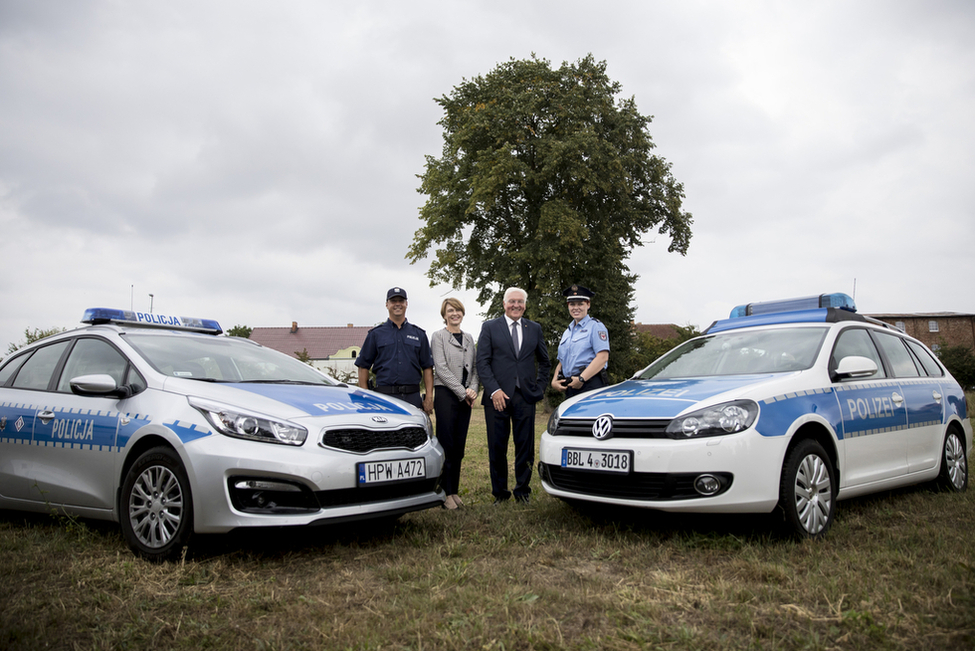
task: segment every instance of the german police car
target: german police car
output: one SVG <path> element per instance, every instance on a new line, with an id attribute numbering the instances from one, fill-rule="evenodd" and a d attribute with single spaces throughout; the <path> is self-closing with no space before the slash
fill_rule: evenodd
<path id="1" fill-rule="evenodd" d="M 40 340 L 8 357 L 0 367 L 0 508 L 36 511 L 61 511 L 85 517 L 118 521 L 129 547 L 146 558 L 163 559 L 179 554 L 193 533 L 218 533 L 244 527 L 311 525 L 397 515 L 441 505 L 445 499 L 438 482 L 444 456 L 426 415 L 405 402 L 342 384 L 293 358 L 242 338 L 223 336 L 215 321 L 97 308 L 86 311 L 83 321 L 89 326 Z"/>
<path id="2" fill-rule="evenodd" d="M 883 323 L 857 314 L 852 299 L 842 293 L 808 298 L 738 306 L 728 319 L 714 322 L 703 335 L 676 347 L 626 382 L 568 399 L 554 412 L 541 438 L 539 471 L 545 491 L 562 499 L 644 507 L 673 512 L 769 513 L 781 508 L 788 530 L 801 538 L 823 537 L 834 520 L 838 500 L 899 486 L 937 480 L 949 491 L 965 491 L 968 481 L 967 453 L 971 450 L 972 434 L 964 392 L 933 354 L 920 342 Z"/>

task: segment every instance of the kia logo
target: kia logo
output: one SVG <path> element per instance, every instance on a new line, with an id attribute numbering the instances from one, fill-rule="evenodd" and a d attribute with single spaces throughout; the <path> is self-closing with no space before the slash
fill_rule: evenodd
<path id="1" fill-rule="evenodd" d="M 592 433 L 595 438 L 601 440 L 606 440 L 612 437 L 613 421 L 612 415 L 608 414 L 605 414 L 598 417 L 595 421 L 592 427 Z"/>
<path id="2" fill-rule="evenodd" d="M 381 416 L 373 416 L 372 419 L 374 422 L 381 423 L 387 423 L 388 421 L 389 420 L 385 417 Z"/>

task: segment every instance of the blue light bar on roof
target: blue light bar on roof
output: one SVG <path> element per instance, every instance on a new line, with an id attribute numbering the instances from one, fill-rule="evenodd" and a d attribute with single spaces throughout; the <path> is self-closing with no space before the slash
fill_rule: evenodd
<path id="1" fill-rule="evenodd" d="M 83 315 L 82 323 L 93 324 L 111 323 L 123 325 L 163 328 L 198 332 L 218 335 L 223 332 L 219 324 L 214 320 L 189 317 L 181 317 L 108 308 L 88 308 Z"/>
<path id="2" fill-rule="evenodd" d="M 764 302 L 751 303 L 735 307 L 731 312 L 730 318 L 735 318 L 754 315 L 778 313 L 821 308 L 838 308 L 853 312 L 857 312 L 853 299 L 844 293 L 833 293 L 806 297 Z"/>

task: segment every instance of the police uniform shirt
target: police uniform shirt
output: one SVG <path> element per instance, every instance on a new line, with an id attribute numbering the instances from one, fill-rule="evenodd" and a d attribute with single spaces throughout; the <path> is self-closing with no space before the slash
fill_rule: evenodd
<path id="1" fill-rule="evenodd" d="M 574 321 L 567 327 L 560 341 L 558 352 L 558 359 L 562 367 L 562 372 L 566 377 L 577 376 L 583 371 L 599 352 L 610 350 L 608 332 L 604 324 L 588 315 L 578 323 Z"/>
<path id="2" fill-rule="evenodd" d="M 407 322 L 399 329 L 391 320 L 387 321 L 369 331 L 355 363 L 357 367 L 372 369 L 376 376 L 376 386 L 421 385 L 423 369 L 432 368 L 434 364 L 429 341 L 424 330 Z"/>

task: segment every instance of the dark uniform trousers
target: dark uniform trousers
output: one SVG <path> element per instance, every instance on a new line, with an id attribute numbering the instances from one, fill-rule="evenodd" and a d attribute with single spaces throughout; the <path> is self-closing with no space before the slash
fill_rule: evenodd
<path id="1" fill-rule="evenodd" d="M 566 398 L 569 398 L 579 394 L 606 386 L 606 383 L 603 376 L 606 371 L 603 371 L 586 381 L 581 388 L 575 389 L 570 387 L 566 389 Z"/>
<path id="2" fill-rule="evenodd" d="M 525 400 L 520 389 L 516 389 L 513 396 L 507 401 L 506 409 L 500 411 L 496 410 L 491 401 L 484 402 L 486 426 L 489 437 L 489 458 L 492 492 L 495 498 L 504 500 L 510 498 L 511 492 L 506 489 L 508 468 L 507 453 L 509 438 L 513 435 L 516 454 L 514 466 L 515 482 L 514 493 L 516 497 L 529 495 L 531 491 L 530 483 L 534 461 L 534 438 L 535 404 Z"/>

